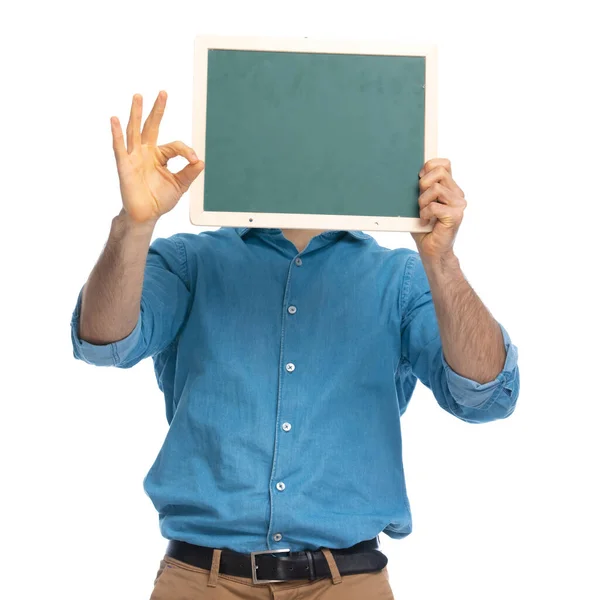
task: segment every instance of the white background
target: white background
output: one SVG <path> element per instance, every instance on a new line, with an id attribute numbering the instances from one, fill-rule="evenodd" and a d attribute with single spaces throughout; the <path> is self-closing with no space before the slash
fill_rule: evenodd
<path id="1" fill-rule="evenodd" d="M 467 278 L 519 347 L 522 387 L 516 411 L 508 420 L 481 425 L 465 424 L 441 410 L 428 390 L 420 384 L 403 419 L 405 467 L 415 531 L 401 542 L 382 536 L 395 596 L 404 600 L 569 598 L 588 600 L 600 598 L 599 564 L 598 421 L 598 177 L 599 97 L 597 80 L 600 49 L 590 2 L 411 2 L 207 2 L 35 2 L 3 10 L 0 39 L 2 60 L 1 101 L 2 300 L 1 571 L 0 595 L 4 598 L 148 598 L 166 542 L 159 534 L 157 516 L 141 485 L 166 433 L 164 406 L 149 359 L 130 370 L 91 367 L 73 359 L 68 325 L 77 295 L 101 251 L 121 202 L 108 122 L 116 114 L 125 128 L 133 93 L 144 95 L 144 119 L 161 88 L 170 94 L 158 143 L 179 139 L 191 144 L 193 36 L 204 33 L 380 39 L 432 43 L 439 46 L 439 155 L 449 157 L 470 205 L 456 247 Z M 156 236 L 200 231 L 188 222 L 188 196 L 158 224 Z M 382 245 L 414 247 L 409 234 L 377 234 Z M 180 158 L 171 164 L 174 171 L 184 166 Z"/>

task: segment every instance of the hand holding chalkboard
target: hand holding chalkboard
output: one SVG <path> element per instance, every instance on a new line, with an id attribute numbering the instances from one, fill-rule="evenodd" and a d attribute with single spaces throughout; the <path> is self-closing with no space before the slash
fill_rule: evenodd
<path id="1" fill-rule="evenodd" d="M 111 117 L 113 145 L 117 166 L 124 209 L 132 220 L 138 223 L 156 222 L 162 215 L 170 211 L 204 168 L 204 162 L 198 159 L 192 148 L 179 141 L 159 146 L 156 145 L 160 123 L 165 110 L 167 94 L 161 90 L 141 132 L 142 96 L 136 93 L 133 97 L 129 121 L 126 132 L 127 138 L 126 148 L 118 117 Z M 182 156 L 188 160 L 189 164 L 177 173 L 171 173 L 166 166 L 168 161 L 176 156 Z"/>
<path id="2" fill-rule="evenodd" d="M 420 218 L 422 222 L 426 223 L 433 219 L 437 219 L 430 233 L 412 233 L 422 258 L 430 257 L 439 258 L 452 253 L 454 241 L 459 227 L 462 221 L 467 203 L 463 191 L 457 184 L 453 178 L 450 160 L 443 158 L 429 159 L 419 173 L 419 186 L 421 193 L 418 201 L 420 209 Z"/>

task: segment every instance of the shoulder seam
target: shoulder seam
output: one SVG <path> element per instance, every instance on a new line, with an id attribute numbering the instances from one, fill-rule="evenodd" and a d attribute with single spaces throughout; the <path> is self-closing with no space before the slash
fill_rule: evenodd
<path id="1" fill-rule="evenodd" d="M 412 277 L 416 264 L 416 259 L 418 255 L 412 254 L 408 258 L 405 265 L 400 294 L 400 336 L 402 336 L 403 325 L 408 295 L 412 284 Z M 400 343 L 400 357 L 399 362 L 396 368 L 396 376 L 398 373 L 403 362 L 407 362 L 403 352 L 402 343 Z"/>
<path id="2" fill-rule="evenodd" d="M 412 277 L 414 270 L 416 266 L 417 255 L 412 254 L 408 259 L 405 266 L 401 295 L 401 316 L 403 316 L 406 305 L 408 294 L 412 285 Z"/>
<path id="3" fill-rule="evenodd" d="M 187 257 L 187 252 L 183 243 L 179 238 L 173 237 L 174 241 L 177 247 L 180 258 L 182 265 L 183 270 L 181 274 L 188 290 L 190 289 L 191 282 Z"/>

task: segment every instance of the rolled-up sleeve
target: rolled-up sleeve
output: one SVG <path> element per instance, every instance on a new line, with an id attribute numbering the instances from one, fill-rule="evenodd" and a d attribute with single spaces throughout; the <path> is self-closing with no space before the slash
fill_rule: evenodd
<path id="1" fill-rule="evenodd" d="M 90 364 L 98 366 L 114 366 L 122 368 L 132 367 L 144 358 L 155 355 L 172 343 L 186 320 L 191 298 L 185 248 L 177 236 L 156 239 L 149 248 L 145 269 L 139 317 L 134 328 L 124 339 L 101 345 L 93 344 L 79 338 L 79 324 L 83 292 L 81 288 L 71 320 L 71 337 L 74 357 Z"/>
<path id="2" fill-rule="evenodd" d="M 135 353 L 136 348 L 139 347 L 140 343 L 142 324 L 141 314 L 134 329 L 127 337 L 122 340 L 103 345 L 96 345 L 81 339 L 78 335 L 78 330 L 83 290 L 82 286 L 72 317 L 71 324 L 71 336 L 73 348 L 73 354 L 75 358 L 96 366 L 115 366 L 121 364 L 123 360 Z"/>
<path id="3" fill-rule="evenodd" d="M 413 253 L 406 264 L 401 301 L 402 321 L 401 339 L 403 358 L 417 378 L 432 391 L 439 405 L 449 413 L 466 422 L 481 423 L 508 417 L 514 411 L 519 391 L 518 349 L 512 342 L 505 328 L 500 324 L 506 352 L 505 362 L 501 371 L 493 381 L 482 384 L 464 377 L 452 370 L 444 357 L 437 319 L 426 274 L 418 254 Z"/>
<path id="4" fill-rule="evenodd" d="M 499 324 L 502 332 L 506 354 L 505 362 L 502 370 L 493 381 L 482 384 L 457 374 L 448 364 L 442 352 L 442 360 L 450 393 L 462 406 L 482 409 L 495 402 L 500 404 L 506 413 L 510 407 L 514 407 L 513 398 L 518 392 L 519 381 L 518 372 L 518 351 L 516 346 L 512 344 L 509 335 L 503 326 Z"/>

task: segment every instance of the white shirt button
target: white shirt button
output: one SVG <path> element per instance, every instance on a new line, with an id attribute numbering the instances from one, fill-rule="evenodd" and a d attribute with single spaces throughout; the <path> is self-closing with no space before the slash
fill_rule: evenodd
<path id="1" fill-rule="evenodd" d="M 290 423 L 286 422 L 282 424 L 282 429 L 287 432 L 288 431 L 290 431 L 292 427 Z"/>
<path id="2" fill-rule="evenodd" d="M 276 485 L 277 490 L 282 491 L 285 489 L 285 484 L 282 482 L 278 482 Z"/>
<path id="3" fill-rule="evenodd" d="M 296 307 L 292 305 L 293 306 L 289 306 L 288 310 L 289 314 L 295 314 L 297 312 L 297 308 Z"/>
<path id="4" fill-rule="evenodd" d="M 273 537 L 274 541 L 278 542 L 281 541 L 282 537 L 282 534 L 278 533 L 277 533 L 273 535 Z"/>
<path id="5" fill-rule="evenodd" d="M 298 258 L 295 259 L 295 263 L 297 266 L 301 266 L 302 264 L 302 259 L 298 257 Z"/>
<path id="6" fill-rule="evenodd" d="M 285 368 L 286 368 L 287 371 L 291 373 L 292 372 L 295 370 L 295 365 L 292 363 L 288 363 Z"/>

